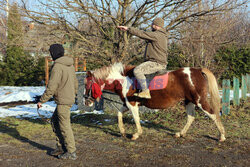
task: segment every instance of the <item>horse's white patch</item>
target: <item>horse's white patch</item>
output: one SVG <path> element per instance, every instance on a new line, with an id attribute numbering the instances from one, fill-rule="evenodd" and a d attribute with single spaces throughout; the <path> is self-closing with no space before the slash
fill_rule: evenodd
<path id="1" fill-rule="evenodd" d="M 114 75 L 114 79 L 117 74 L 120 75 L 124 72 L 124 67 L 122 63 L 116 63 L 114 64 L 113 64 L 110 71 L 110 75 Z"/>
<path id="2" fill-rule="evenodd" d="M 136 122 L 136 119 L 138 122 L 139 116 L 139 108 L 138 104 L 140 103 L 136 102 L 135 105 L 136 106 L 132 106 L 129 102 L 127 98 L 125 98 L 126 105 L 128 108 L 132 113 Z"/>
<path id="3" fill-rule="evenodd" d="M 219 118 L 218 120 L 216 117 L 216 114 L 211 114 L 207 112 L 207 111 L 202 108 L 201 104 L 198 104 L 198 108 L 199 106 L 203 111 L 203 112 L 209 116 L 215 123 L 221 135 L 219 141 L 225 141 L 226 140 L 225 135 L 225 131 L 223 126 Z"/>
<path id="4" fill-rule="evenodd" d="M 110 72 L 107 78 L 106 79 L 109 83 L 110 85 L 114 80 L 118 80 L 126 78 L 125 77 L 121 75 L 123 73 L 124 69 L 124 67 L 122 63 L 116 63 L 113 65 L 112 66 L 110 70 Z"/>
<path id="5" fill-rule="evenodd" d="M 106 80 L 111 84 L 114 80 L 118 80 L 122 86 L 122 93 L 125 98 L 127 93 L 128 93 L 129 89 L 133 82 L 129 77 L 122 76 L 122 74 L 124 70 L 123 64 L 121 63 L 115 63 L 111 68 L 110 74 L 109 75 Z"/>
<path id="6" fill-rule="evenodd" d="M 123 111 L 125 111 L 125 107 L 123 106 L 119 112 L 118 110 L 118 126 L 120 130 L 121 135 L 122 134 L 125 134 L 124 124 L 123 123 L 123 117 L 122 119 L 123 115 Z"/>
<path id="7" fill-rule="evenodd" d="M 139 109 L 138 102 L 136 102 L 135 106 L 132 106 L 129 102 L 127 98 L 125 98 L 126 104 L 128 108 L 129 108 L 132 113 L 137 129 L 137 133 L 133 134 L 132 140 L 136 140 L 139 136 L 140 135 L 142 134 L 142 129 L 140 124 Z"/>
<path id="8" fill-rule="evenodd" d="M 194 85 L 192 81 L 190 68 L 189 67 L 185 67 L 183 71 L 183 73 L 187 74 L 190 82 L 193 87 Z"/>
<path id="9" fill-rule="evenodd" d="M 199 103 L 198 102 L 198 106 L 201 110 L 202 109 L 203 112 L 208 115 L 211 119 L 215 121 L 216 119 L 216 115 L 215 114 L 211 114 L 207 112 L 207 111 L 203 109 L 201 104 Z"/>
<path id="10" fill-rule="evenodd" d="M 139 109 L 138 103 L 139 104 L 137 101 L 135 104 L 135 106 L 132 106 L 129 102 L 127 98 L 125 98 L 126 105 L 128 108 L 132 113 L 134 117 L 134 119 L 139 119 L 139 111 L 138 113 Z"/>
<path id="11" fill-rule="evenodd" d="M 92 101 L 89 106 L 90 107 L 92 107 L 94 104 Z"/>
<path id="12" fill-rule="evenodd" d="M 215 114 L 211 114 L 204 110 L 203 110 L 214 122 L 216 119 L 216 115 Z"/>
<path id="13" fill-rule="evenodd" d="M 103 90 L 105 86 L 105 84 L 102 84 L 101 86 L 101 90 Z"/>
<path id="14" fill-rule="evenodd" d="M 126 105 L 128 108 L 129 109 L 132 111 L 133 110 L 138 110 L 139 108 L 138 104 L 140 103 L 136 102 L 135 105 L 136 106 L 132 106 L 129 102 L 127 98 L 125 98 Z"/>
<path id="15" fill-rule="evenodd" d="M 185 136 L 186 134 L 186 133 L 190 127 L 195 118 L 194 115 L 195 117 L 195 105 L 192 103 L 188 103 L 190 104 L 186 105 L 187 117 L 187 122 L 183 129 L 182 128 L 181 132 L 176 133 L 176 137 Z"/>
<path id="16" fill-rule="evenodd" d="M 121 82 L 122 86 L 122 92 L 124 97 L 126 97 L 127 93 L 128 93 L 129 89 L 133 83 L 133 81 L 128 77 L 127 76 L 124 80 L 123 85 Z"/>

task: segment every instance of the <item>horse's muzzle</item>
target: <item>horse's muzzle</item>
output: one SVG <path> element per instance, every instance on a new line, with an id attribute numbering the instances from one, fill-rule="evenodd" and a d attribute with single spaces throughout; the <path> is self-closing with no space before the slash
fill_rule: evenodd
<path id="1" fill-rule="evenodd" d="M 89 107 L 93 106 L 95 100 L 91 97 L 87 97 L 86 99 L 85 97 L 85 105 Z"/>

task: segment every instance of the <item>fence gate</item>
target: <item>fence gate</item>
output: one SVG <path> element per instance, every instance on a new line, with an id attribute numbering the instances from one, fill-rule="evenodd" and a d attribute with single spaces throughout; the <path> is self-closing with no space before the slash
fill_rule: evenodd
<path id="1" fill-rule="evenodd" d="M 222 86 L 223 90 L 222 101 L 222 109 L 223 113 L 227 115 L 228 113 L 229 115 L 230 109 L 230 81 L 228 78 L 227 80 L 223 80 Z"/>
<path id="2" fill-rule="evenodd" d="M 235 77 L 233 79 L 233 102 L 234 106 L 238 106 L 240 104 L 239 91 L 239 85 L 240 87 L 239 83 L 239 79 Z"/>
<path id="3" fill-rule="evenodd" d="M 241 89 L 240 88 L 240 83 L 238 78 L 234 77 L 233 80 L 233 104 L 234 106 L 238 106 L 240 103 L 240 95 L 241 93 L 241 99 L 242 97 L 243 101 L 246 101 L 247 99 L 248 94 L 246 93 L 250 92 L 250 75 L 248 74 L 244 75 L 242 75 L 241 80 Z M 223 92 L 222 99 L 222 113 L 227 114 L 229 114 L 230 110 L 230 80 L 228 79 L 224 79 L 222 83 Z"/>

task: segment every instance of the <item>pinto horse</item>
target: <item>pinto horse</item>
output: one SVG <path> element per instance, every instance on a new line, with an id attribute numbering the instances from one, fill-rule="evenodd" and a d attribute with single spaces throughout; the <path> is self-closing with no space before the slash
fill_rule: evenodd
<path id="1" fill-rule="evenodd" d="M 121 134 L 125 137 L 125 131 L 122 116 L 125 111 L 131 111 L 138 131 L 133 135 L 132 140 L 136 140 L 142 133 L 139 114 L 139 106 L 145 106 L 152 109 L 164 109 L 174 105 L 180 101 L 184 100 L 187 114 L 187 122 L 183 129 L 175 134 L 176 137 L 184 137 L 187 131 L 194 120 L 195 112 L 195 106 L 199 107 L 204 112 L 214 121 L 220 133 L 220 137 L 219 141 L 225 141 L 225 131 L 219 115 L 220 109 L 220 99 L 218 87 L 216 79 L 212 72 L 205 68 L 181 68 L 175 71 L 168 72 L 168 82 L 167 86 L 157 90 L 150 90 L 151 99 L 146 99 L 135 96 L 135 93 L 138 93 L 138 89 L 134 85 L 136 86 L 133 71 L 135 66 L 126 66 L 121 63 L 116 63 L 110 66 L 103 67 L 92 72 L 88 71 L 85 80 L 85 105 L 89 106 L 93 105 L 94 101 L 100 96 L 102 90 L 107 90 L 115 93 L 120 96 L 120 98 L 124 104 L 118 113 L 118 124 Z M 91 92 L 95 92 L 95 96 L 90 96 Z M 210 96 L 210 100 L 208 100 L 208 93 Z"/>

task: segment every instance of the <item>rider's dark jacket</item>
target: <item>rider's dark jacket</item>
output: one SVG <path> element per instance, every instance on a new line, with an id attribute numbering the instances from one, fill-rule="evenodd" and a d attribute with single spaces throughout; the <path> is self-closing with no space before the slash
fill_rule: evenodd
<path id="1" fill-rule="evenodd" d="M 133 35 L 137 36 L 147 41 L 147 44 L 144 57 L 144 61 L 151 61 L 159 63 L 165 65 L 167 64 L 167 34 L 166 30 L 162 28 L 162 29 L 150 32 L 136 29 L 137 28 L 129 27 L 128 31 Z"/>

